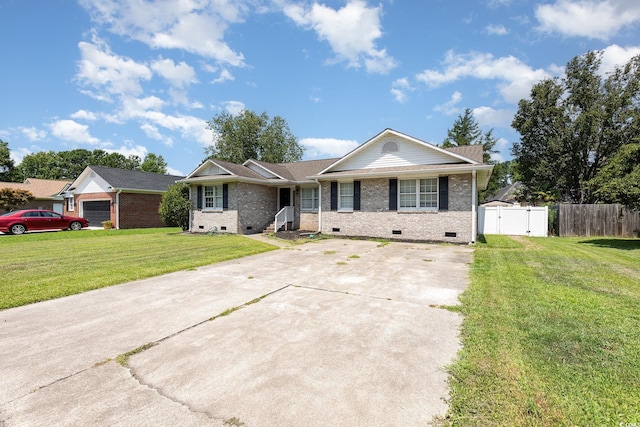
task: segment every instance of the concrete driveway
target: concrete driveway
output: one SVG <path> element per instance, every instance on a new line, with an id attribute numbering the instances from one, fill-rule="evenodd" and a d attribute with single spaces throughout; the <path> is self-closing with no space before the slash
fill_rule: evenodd
<path id="1" fill-rule="evenodd" d="M 375 242 L 332 239 L 309 243 L 188 271 L 184 271 L 0 312 L 0 426 L 25 425 L 87 425 L 342 426 L 427 425 L 435 416 L 446 414 L 446 375 L 442 367 L 452 362 L 459 347 L 457 332 L 461 317 L 438 306 L 457 304 L 457 295 L 467 287 L 471 248 L 459 246 Z M 147 344 L 153 345 L 130 356 L 125 364 L 116 362 L 116 357 Z"/>

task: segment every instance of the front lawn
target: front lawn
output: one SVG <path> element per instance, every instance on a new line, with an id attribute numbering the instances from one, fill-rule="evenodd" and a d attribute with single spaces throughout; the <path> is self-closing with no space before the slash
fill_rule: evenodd
<path id="1" fill-rule="evenodd" d="M 186 269 L 272 250 L 276 247 L 237 235 L 218 235 L 214 236 L 181 234 L 179 229 L 139 229 L 135 230 L 84 230 L 77 232 L 57 232 L 35 233 L 18 236 L 0 235 L 0 309 L 4 309 L 78 293 L 89 290 Z"/>
<path id="2" fill-rule="evenodd" d="M 511 238 L 503 236 L 487 236 L 485 243 L 480 243 L 475 251 L 471 286 L 461 297 L 464 319 L 461 333 L 463 344 L 459 360 L 450 367 L 451 401 L 447 421 L 455 426 L 538 425 L 543 426 L 640 425 L 640 240 L 595 238 Z"/>

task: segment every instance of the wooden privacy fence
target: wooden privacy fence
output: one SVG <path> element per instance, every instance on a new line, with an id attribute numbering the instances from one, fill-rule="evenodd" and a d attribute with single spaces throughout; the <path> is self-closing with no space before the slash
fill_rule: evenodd
<path id="1" fill-rule="evenodd" d="M 628 238 L 640 236 L 640 212 L 633 211 L 629 210 L 618 204 L 560 204 L 558 211 L 558 233 L 560 237 L 571 236 L 607 236 Z"/>

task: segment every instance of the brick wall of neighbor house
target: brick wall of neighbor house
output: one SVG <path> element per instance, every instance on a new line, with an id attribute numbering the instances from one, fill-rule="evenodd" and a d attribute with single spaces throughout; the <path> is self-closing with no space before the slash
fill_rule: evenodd
<path id="1" fill-rule="evenodd" d="M 322 232 L 330 235 L 361 236 L 394 239 L 402 239 L 467 243 L 471 241 L 471 174 L 466 175 L 454 175 L 449 177 L 449 210 L 436 212 L 411 212 L 389 211 L 388 201 L 389 179 L 379 179 L 361 180 L 361 210 L 347 213 L 330 210 L 330 182 L 322 182 Z M 455 232 L 457 237 L 445 237 L 445 232 Z M 394 235 L 394 230 L 402 232 Z"/>
<path id="2" fill-rule="evenodd" d="M 163 195 L 157 194 L 121 193 L 119 196 L 119 228 L 123 229 L 140 228 L 165 227 L 158 212 L 159 206 Z"/>
<path id="3" fill-rule="evenodd" d="M 239 234 L 250 234 L 262 232 L 274 219 L 274 217 L 277 212 L 277 188 L 254 184 L 239 182 L 235 186 L 232 191 L 232 185 L 229 183 L 229 210 L 233 209 L 238 210 Z"/>
<path id="4" fill-rule="evenodd" d="M 26 204 L 19 206 L 14 210 L 32 209 L 45 210 L 53 210 L 53 200 L 33 200 Z M 1 208 L 0 213 L 4 213 L 8 211 Z"/>

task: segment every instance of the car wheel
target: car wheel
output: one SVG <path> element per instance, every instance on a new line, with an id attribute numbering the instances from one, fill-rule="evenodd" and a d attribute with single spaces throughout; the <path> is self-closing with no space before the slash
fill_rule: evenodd
<path id="1" fill-rule="evenodd" d="M 81 230 L 82 228 L 82 224 L 78 221 L 74 221 L 70 223 L 69 229 L 75 231 Z"/>
<path id="2" fill-rule="evenodd" d="M 26 228 L 24 225 L 20 224 L 16 224 L 12 226 L 10 230 L 12 234 L 16 235 L 20 235 L 26 232 Z"/>

